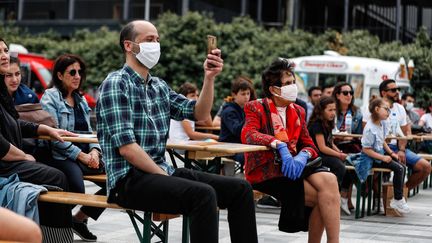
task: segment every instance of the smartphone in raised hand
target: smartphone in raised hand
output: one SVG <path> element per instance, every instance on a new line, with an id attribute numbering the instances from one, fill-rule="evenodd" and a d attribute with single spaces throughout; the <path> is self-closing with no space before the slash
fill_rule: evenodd
<path id="1" fill-rule="evenodd" d="M 207 53 L 210 54 L 212 50 L 216 49 L 217 47 L 217 40 L 216 36 L 211 35 L 207 35 Z"/>
<path id="2" fill-rule="evenodd" d="M 207 35 L 207 54 L 210 54 L 212 50 L 213 50 L 217 48 L 217 40 L 216 36 L 211 35 Z M 214 67 L 214 65 L 209 63 L 208 66 L 209 68 Z"/>

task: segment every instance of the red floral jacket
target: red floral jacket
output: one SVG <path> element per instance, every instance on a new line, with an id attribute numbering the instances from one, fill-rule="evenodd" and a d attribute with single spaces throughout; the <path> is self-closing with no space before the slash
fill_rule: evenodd
<path id="1" fill-rule="evenodd" d="M 263 100 L 252 101 L 247 103 L 244 108 L 246 119 L 242 130 L 241 137 L 242 143 L 249 144 L 270 146 L 271 142 L 277 138 L 271 135 L 268 126 L 272 126 L 272 122 L 267 117 L 263 105 L 269 106 L 265 99 Z M 311 154 L 313 159 L 318 157 L 317 149 L 310 136 L 305 121 L 305 112 L 303 108 L 295 104 L 292 104 L 287 107 L 286 114 L 286 128 L 289 140 L 287 144 L 292 155 L 294 156 L 302 150 L 308 150 Z M 247 180 L 252 184 L 261 182 L 276 177 L 282 177 L 281 166 L 275 163 L 275 154 L 273 149 L 271 150 L 245 153 L 245 175 Z"/>

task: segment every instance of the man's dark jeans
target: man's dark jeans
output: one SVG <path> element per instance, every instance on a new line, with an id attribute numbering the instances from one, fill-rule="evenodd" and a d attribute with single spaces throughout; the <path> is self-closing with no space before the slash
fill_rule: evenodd
<path id="1" fill-rule="evenodd" d="M 205 242 L 218 243 L 218 218 L 217 207 L 222 209 L 227 208 L 231 239 L 232 243 L 252 243 L 257 242 L 257 235 L 254 204 L 252 188 L 248 182 L 244 180 L 230 177 L 226 177 L 182 168 L 176 170 L 172 176 L 167 176 L 156 174 L 149 174 L 134 168 L 129 171 L 126 177 L 119 180 L 115 188 L 111 190 L 108 201 L 116 203 L 123 207 L 152 212 L 175 214 L 181 214 L 190 217 L 190 235 L 191 243 Z"/>

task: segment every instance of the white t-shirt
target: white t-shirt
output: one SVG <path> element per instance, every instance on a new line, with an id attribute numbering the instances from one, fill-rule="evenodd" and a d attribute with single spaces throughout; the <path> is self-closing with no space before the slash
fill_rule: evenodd
<path id="1" fill-rule="evenodd" d="M 407 115 L 405 110 L 403 106 L 398 103 L 394 103 L 392 108 L 390 108 L 391 111 L 387 120 L 386 121 L 386 129 L 391 129 L 391 117 L 395 115 L 392 114 L 396 115 L 399 126 L 405 126 L 408 124 L 407 119 Z M 365 108 L 363 115 L 363 122 L 366 122 L 370 120 L 371 115 L 368 109 L 366 110 Z M 396 139 L 392 139 L 390 143 L 395 145 L 397 144 L 397 140 Z M 388 134 L 388 132 L 385 133 Z"/>
<path id="2" fill-rule="evenodd" d="M 182 125 L 182 121 L 178 121 L 171 119 L 170 123 L 169 138 L 169 139 L 177 141 L 186 141 L 190 140 L 190 139 L 186 133 Z M 185 119 L 190 123 L 190 125 L 192 128 L 192 130 L 195 130 L 195 125 L 194 121 L 189 120 Z"/>
<path id="3" fill-rule="evenodd" d="M 426 113 L 425 115 L 424 113 L 420 119 L 420 121 L 423 121 L 425 125 L 423 125 L 427 128 L 432 128 L 432 117 L 431 113 Z"/>

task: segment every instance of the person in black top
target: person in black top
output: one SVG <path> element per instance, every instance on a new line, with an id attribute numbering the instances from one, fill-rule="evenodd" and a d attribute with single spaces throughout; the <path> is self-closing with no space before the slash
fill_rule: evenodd
<path id="1" fill-rule="evenodd" d="M 241 143 L 241 133 L 245 120 L 245 114 L 243 110 L 244 105 L 249 101 L 252 93 L 254 93 L 254 90 L 251 84 L 246 80 L 240 78 L 234 81 L 231 88 L 232 102 L 227 102 L 224 106 L 221 115 L 221 128 L 219 137 L 219 141 L 222 142 Z M 243 168 L 244 162 L 244 157 L 243 153 L 239 153 L 234 156 L 234 160 L 240 163 Z"/>
<path id="2" fill-rule="evenodd" d="M 337 176 L 338 182 L 341 189 L 343 188 L 348 189 L 342 191 L 347 193 L 350 182 L 343 183 L 346 170 L 344 162 L 348 154 L 343 153 L 334 143 L 332 133 L 335 124 L 334 120 L 336 115 L 336 101 L 331 96 L 323 96 L 315 106 L 308 125 L 308 130 L 315 144 L 319 150 L 323 165 L 329 168 L 331 172 Z M 347 210 L 343 210 L 347 215 L 351 214 L 347 207 Z M 346 200 L 346 194 L 341 196 Z"/>
<path id="3" fill-rule="evenodd" d="M 8 177 L 16 173 L 21 181 L 42 185 L 56 186 L 63 190 L 68 190 L 68 185 L 66 177 L 62 172 L 56 169 L 37 162 L 33 156 L 22 151 L 22 143 L 23 137 L 35 137 L 39 135 L 47 135 L 59 141 L 63 142 L 62 136 L 76 136 L 73 133 L 62 130 L 52 128 L 45 125 L 40 125 L 20 120 L 17 111 L 15 110 L 12 98 L 7 91 L 6 85 L 4 80 L 5 74 L 9 68 L 9 51 L 6 42 L 0 38 L 0 177 Z M 73 242 L 73 237 L 71 227 L 71 211 L 69 206 L 65 205 L 40 202 L 38 204 L 40 220 L 45 242 Z"/>

